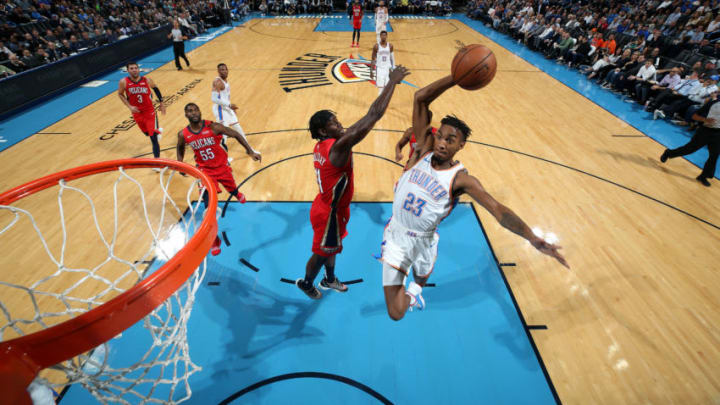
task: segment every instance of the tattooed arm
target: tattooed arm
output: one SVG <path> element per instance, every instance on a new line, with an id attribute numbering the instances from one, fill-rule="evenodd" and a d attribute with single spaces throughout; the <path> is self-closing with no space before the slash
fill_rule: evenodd
<path id="1" fill-rule="evenodd" d="M 465 193 L 469 195 L 493 215 L 503 227 L 520 236 L 526 239 L 539 251 L 558 260 L 563 266 L 570 268 L 565 259 L 558 251 L 561 247 L 550 243 L 536 236 L 524 221 L 519 217 L 509 208 L 495 200 L 482 186 L 480 182 L 474 177 L 464 172 L 459 172 L 453 185 L 453 195 L 456 196 Z"/>

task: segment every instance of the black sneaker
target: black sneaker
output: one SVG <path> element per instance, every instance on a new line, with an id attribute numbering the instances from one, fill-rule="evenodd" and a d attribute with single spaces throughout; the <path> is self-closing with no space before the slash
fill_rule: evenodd
<path id="1" fill-rule="evenodd" d="M 698 181 L 702 184 L 707 187 L 710 187 L 711 185 L 709 181 L 703 176 L 701 175 L 696 178 L 697 182 Z"/>
<path id="2" fill-rule="evenodd" d="M 319 288 L 325 290 L 333 289 L 340 292 L 346 292 L 348 291 L 348 287 L 337 279 L 337 277 L 335 277 L 334 281 L 330 282 L 328 282 L 326 278 L 323 278 L 319 284 L 318 285 Z"/>
<path id="3" fill-rule="evenodd" d="M 321 298 L 322 294 L 316 287 L 311 284 L 310 284 L 308 288 L 303 287 L 304 282 L 304 278 L 298 278 L 295 283 L 298 288 L 302 291 L 309 297 L 316 300 Z"/>
<path id="4" fill-rule="evenodd" d="M 668 149 L 665 149 L 665 150 L 662 155 L 661 154 L 660 161 L 663 163 L 665 163 L 669 157 L 668 154 Z"/>

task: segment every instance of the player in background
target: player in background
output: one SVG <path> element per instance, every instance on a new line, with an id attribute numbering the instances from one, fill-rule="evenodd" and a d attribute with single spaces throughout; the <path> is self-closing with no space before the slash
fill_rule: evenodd
<path id="1" fill-rule="evenodd" d="M 377 6 L 375 10 L 375 18 L 376 38 L 376 42 L 380 44 L 381 36 L 381 32 L 387 31 L 387 23 L 389 19 L 389 13 L 384 1 L 380 1 Z"/>
<path id="2" fill-rule="evenodd" d="M 333 289 L 343 292 L 348 290 L 347 286 L 339 281 L 335 274 L 336 255 L 342 252 L 342 239 L 347 235 L 346 228 L 350 214 L 350 204 L 354 190 L 354 175 L 352 153 L 352 148 L 363 140 L 374 126 L 384 115 L 397 84 L 410 73 L 403 67 L 399 65 L 390 75 L 390 80 L 385 89 L 372 104 L 367 114 L 357 122 L 345 130 L 333 111 L 323 110 L 314 113 L 309 122 L 309 128 L 313 139 L 317 140 L 314 150 L 314 167 L 318 182 L 319 192 L 312 204 L 310 212 L 310 219 L 314 234 L 312 244 L 312 254 L 306 265 L 305 276 L 296 280 L 296 286 L 312 299 L 320 299 L 322 294 L 314 285 L 314 281 L 321 268 L 325 266 L 325 276 L 318 285 L 323 289 Z"/>
<path id="3" fill-rule="evenodd" d="M 395 65 L 394 50 L 393 45 L 387 42 L 387 32 L 383 30 L 380 34 L 380 42 L 374 45 L 373 49 L 371 65 L 371 79 L 375 80 L 378 91 L 379 95 L 389 80 L 389 73 L 391 69 L 394 69 Z"/>
<path id="4" fill-rule="evenodd" d="M 388 314 L 392 320 L 401 320 L 409 308 L 425 309 L 425 302 L 421 294 L 423 288 L 433 270 L 436 259 L 439 239 L 436 229 L 439 223 L 448 216 L 461 194 L 467 194 L 495 217 L 502 226 L 527 240 L 539 251 L 554 258 L 568 268 L 567 262 L 559 252 L 560 246 L 552 244 L 535 235 L 522 219 L 509 208 L 494 199 L 483 187 L 476 177 L 471 176 L 460 162 L 454 159 L 457 152 L 462 149 L 472 130 L 457 117 L 449 115 L 444 118 L 435 136 L 427 136 L 429 106 L 440 95 L 455 85 L 452 76 L 447 76 L 416 92 L 413 107 L 413 129 L 417 139 L 417 148 L 396 186 L 391 219 L 384 231 L 382 249 L 383 275 L 383 287 Z M 412 267 L 414 279 L 405 290 L 405 282 Z"/>
<path id="5" fill-rule="evenodd" d="M 151 89 L 156 95 L 159 102 L 159 110 L 165 115 L 166 110 L 160 90 L 151 78 L 145 76 L 141 76 L 138 64 L 135 62 L 130 62 L 126 65 L 127 71 L 129 76 L 124 78 L 119 81 L 118 92 L 118 96 L 126 107 L 131 111 L 133 118 L 141 131 L 151 139 L 153 155 L 156 159 L 160 157 L 160 149 L 158 136 L 162 133 L 162 129 L 157 127 L 157 123 L 155 110 L 152 98 Z"/>
<path id="6" fill-rule="evenodd" d="M 213 113 L 217 122 L 225 126 L 233 129 L 248 143 L 244 132 L 235 113 L 238 107 L 230 102 L 230 85 L 228 79 L 229 71 L 225 63 L 221 63 L 217 65 L 218 77 L 214 78 L 211 96 L 213 104 Z M 228 150 L 226 142 L 228 136 L 223 136 L 222 147 Z M 260 153 L 251 147 L 251 152 L 259 154 Z M 232 157 L 227 160 L 232 161 Z"/>
<path id="7" fill-rule="evenodd" d="M 221 145 L 224 136 L 235 138 L 246 150 L 253 160 L 261 162 L 261 155 L 254 152 L 244 137 L 234 130 L 218 123 L 202 119 L 199 107 L 193 103 L 188 103 L 185 107 L 185 115 L 190 124 L 179 132 L 176 149 L 176 160 L 183 162 L 187 144 L 194 150 L 194 157 L 197 167 L 211 178 L 217 187 L 219 182 L 233 196 L 243 204 L 246 200 L 244 195 L 238 191 L 228 160 L 227 152 Z M 220 240 L 217 236 L 210 251 L 214 255 L 220 254 Z M 207 189 L 202 194 L 202 199 L 206 207 L 208 203 Z"/>
<path id="8" fill-rule="evenodd" d="M 359 47 L 360 34 L 362 25 L 363 12 L 362 7 L 359 0 L 354 0 L 351 9 L 351 14 L 353 30 L 352 42 L 351 47 Z"/>

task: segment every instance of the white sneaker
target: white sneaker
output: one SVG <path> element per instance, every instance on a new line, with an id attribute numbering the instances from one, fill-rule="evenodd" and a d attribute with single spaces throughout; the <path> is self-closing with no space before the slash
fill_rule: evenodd
<path id="1" fill-rule="evenodd" d="M 425 303 L 424 299 L 421 294 L 415 295 L 412 294 L 406 291 L 406 293 L 410 298 L 410 303 L 409 310 L 412 311 L 415 307 L 419 310 L 423 310 L 425 307 Z"/>

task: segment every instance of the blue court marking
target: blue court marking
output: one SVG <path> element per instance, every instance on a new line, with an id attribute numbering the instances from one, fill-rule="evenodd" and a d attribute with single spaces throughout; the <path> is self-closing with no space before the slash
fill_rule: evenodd
<path id="1" fill-rule="evenodd" d="M 323 17 L 313 31 L 330 32 L 353 32 L 352 23 L 352 19 L 345 14 L 344 16 L 337 16 Z M 374 14 L 365 14 L 361 28 L 361 32 L 370 32 L 375 33 L 376 26 L 375 25 L 375 19 Z M 386 31 L 389 32 L 394 32 L 393 31 L 390 21 L 388 21 Z"/>
<path id="2" fill-rule="evenodd" d="M 0 152 L 35 134 L 106 96 L 117 91 L 119 80 L 128 75 L 118 69 L 92 80 L 102 80 L 108 82 L 100 86 L 92 88 L 78 87 L 28 109 L 0 122 L 0 137 L 4 138 L 6 142 L 0 142 Z M 138 60 L 137 61 L 142 69 L 154 70 L 174 60 L 172 45 Z M 227 32 L 231 31 L 231 27 L 224 26 L 212 29 L 200 36 L 185 42 L 186 52 L 190 52 L 205 43 Z M 167 89 L 168 85 L 161 82 L 158 85 L 161 90 Z M 233 24 L 236 25 L 241 24 L 247 20 L 242 20 Z M 90 135 L 97 137 L 103 134 L 98 133 Z M 164 116 L 160 115 L 161 125 Z M 193 62 L 189 56 L 191 67 Z M 193 81 L 188 77 L 187 82 Z M 141 74 L 148 74 L 144 70 Z M 131 116 L 128 110 L 128 119 Z M 168 96 L 172 94 L 164 94 Z"/>
<path id="3" fill-rule="evenodd" d="M 293 285 L 279 281 L 284 278 L 293 280 L 303 276 L 312 238 L 308 202 L 231 203 L 219 226 L 231 242 L 218 257 L 209 257 L 208 274 L 197 295 L 188 330 L 191 359 L 204 369 L 190 378 L 193 395 L 188 404 L 215 404 L 232 397 L 232 404 L 312 403 L 345 405 L 383 403 L 373 392 L 395 404 L 556 404 L 552 390 L 485 237 L 469 204 L 460 204 L 442 224 L 439 257 L 430 281 L 437 285 L 423 290 L 428 309 L 410 313 L 400 322 L 391 321 L 387 315 L 381 282 L 381 264 L 371 256 L 380 250 L 384 225 L 391 213 L 391 203 L 353 203 L 343 253 L 337 257 L 336 272 L 342 280 L 363 279 L 362 283 L 351 285 L 348 293 L 326 292 L 320 301 L 312 301 Z M 142 346 L 131 329 L 111 342 L 110 362 L 130 360 L 135 348 Z M 82 387 L 72 387 L 62 402 L 69 404 L 95 403 Z M 257 273 L 239 262 L 241 258 L 259 269 Z"/>
<path id="4" fill-rule="evenodd" d="M 509 37 L 485 26 L 479 21 L 473 20 L 462 14 L 457 13 L 452 16 L 506 49 L 582 95 L 644 134 L 668 148 L 676 148 L 685 144 L 689 141 L 693 133 L 683 128 L 663 120 L 652 120 L 652 114 L 644 111 L 640 105 L 625 103 L 620 97 L 590 81 L 581 73 L 566 66 L 547 59 L 541 54 L 533 51 Z M 708 157 L 708 151 L 706 147 L 684 158 L 701 169 Z M 715 177 L 720 179 L 720 165 L 716 170 Z M 650 157 L 659 158 L 660 152 L 656 155 Z"/>

